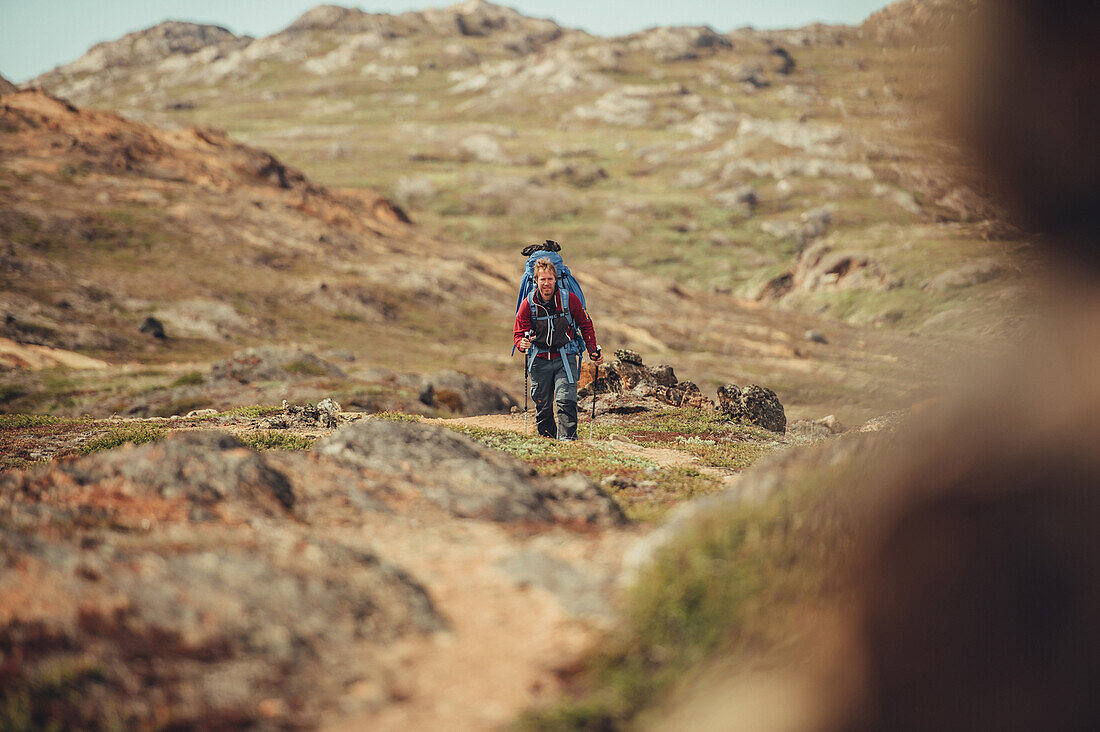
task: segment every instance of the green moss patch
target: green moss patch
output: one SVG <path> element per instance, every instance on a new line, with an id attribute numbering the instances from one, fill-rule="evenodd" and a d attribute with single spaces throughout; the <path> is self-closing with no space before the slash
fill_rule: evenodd
<path id="1" fill-rule="evenodd" d="M 238 435 L 238 438 L 245 444 L 257 450 L 297 450 L 301 451 L 310 449 L 316 441 L 316 437 L 295 434 L 279 431 L 257 431 Z"/>
<path id="2" fill-rule="evenodd" d="M 138 445 L 162 439 L 167 435 L 167 430 L 160 425 L 146 424 L 136 424 L 114 427 L 103 434 L 85 443 L 78 448 L 77 452 L 85 455 L 97 452 L 113 449 L 127 443 Z"/>

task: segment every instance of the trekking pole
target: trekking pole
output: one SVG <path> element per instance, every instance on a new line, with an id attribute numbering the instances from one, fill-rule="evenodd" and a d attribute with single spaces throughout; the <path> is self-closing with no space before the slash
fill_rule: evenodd
<path id="1" fill-rule="evenodd" d="M 599 376 L 599 368 L 598 364 L 594 364 L 595 368 L 594 378 L 592 384 L 592 394 L 593 398 L 590 425 L 590 439 L 593 439 L 594 431 L 594 424 L 596 416 L 597 384 Z M 599 357 L 602 352 L 602 347 L 597 345 L 596 358 L 592 359 L 595 362 Z"/>
<path id="2" fill-rule="evenodd" d="M 525 438 L 528 434 L 528 404 L 529 390 L 528 386 L 529 370 L 530 345 L 524 352 L 524 432 Z M 533 335 L 533 331 L 526 331 L 525 336 L 529 338 Z"/>

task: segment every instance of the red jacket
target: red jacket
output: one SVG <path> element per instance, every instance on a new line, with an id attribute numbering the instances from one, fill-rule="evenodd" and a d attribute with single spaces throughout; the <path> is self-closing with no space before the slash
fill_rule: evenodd
<path id="1" fill-rule="evenodd" d="M 593 324 L 579 298 L 574 293 L 569 293 L 569 313 L 575 325 L 579 328 L 587 349 L 589 353 L 596 353 L 597 342 Z M 520 305 L 514 324 L 514 344 L 518 348 L 520 342 L 528 331 L 533 329 L 529 297 L 525 298 Z M 561 311 L 561 299 L 562 289 L 555 289 L 554 304 L 557 311 Z M 560 357 L 558 352 L 540 352 L 537 357 L 548 358 Z M 574 335 L 572 327 L 569 331 L 570 338 Z M 533 294 L 537 298 L 541 298 L 537 291 Z"/>

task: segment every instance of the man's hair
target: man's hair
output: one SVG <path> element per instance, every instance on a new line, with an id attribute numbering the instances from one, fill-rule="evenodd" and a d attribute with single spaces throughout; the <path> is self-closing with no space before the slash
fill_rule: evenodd
<path id="1" fill-rule="evenodd" d="M 535 279 L 537 279 L 539 271 L 545 269 L 550 270 L 557 280 L 558 274 L 556 266 L 550 258 L 543 257 L 536 261 L 533 268 L 533 274 Z"/>

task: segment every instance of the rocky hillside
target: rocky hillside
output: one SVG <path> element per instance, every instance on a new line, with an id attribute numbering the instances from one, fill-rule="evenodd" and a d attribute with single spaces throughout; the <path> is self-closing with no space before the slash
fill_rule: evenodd
<path id="1" fill-rule="evenodd" d="M 871 14 L 861 28 L 882 44 L 896 45 L 904 43 L 925 44 L 946 41 L 945 35 L 960 20 L 971 18 L 978 6 L 978 0 L 899 0 Z"/>
<path id="2" fill-rule="evenodd" d="M 1 97 L 0 235 L 3 239 L 1 357 L 6 367 L 3 410 L 68 414 L 184 414 L 192 409 L 335 398 L 356 408 L 418 410 L 422 404 L 464 413 L 496 389 L 453 374 L 460 370 L 522 394 L 520 360 L 509 358 L 512 311 L 521 258 L 435 237 L 408 221 L 402 210 L 369 190 L 325 188 L 273 155 L 206 128 L 163 130 L 106 112 L 82 109 L 38 91 L 22 91 Z M 577 260 L 602 339 L 609 348 L 631 347 L 651 360 L 680 363 L 680 375 L 709 392 L 720 383 L 753 381 L 773 387 L 798 417 L 837 413 L 856 420 L 917 400 L 930 373 L 923 354 L 952 345 L 878 331 L 869 345 L 865 332 L 823 319 L 758 309 L 723 294 L 705 295 L 623 266 L 585 268 L 583 257 Z M 441 401 L 420 397 L 427 386 L 453 395 Z M 494 410 L 515 401 L 492 397 Z"/>
<path id="3" fill-rule="evenodd" d="M 720 33 L 705 27 L 656 28 L 619 38 L 597 37 L 478 0 L 445 8 L 389 16 L 333 6 L 316 7 L 279 33 L 261 39 L 237 38 L 216 27 L 168 23 L 98 46 L 78 61 L 45 74 L 33 82 L 70 101 L 110 109 L 167 127 L 218 127 L 236 138 L 268 148 L 327 186 L 375 188 L 396 201 L 427 227 L 495 254 L 544 236 L 559 239 L 594 269 L 629 264 L 701 292 L 730 293 L 788 309 L 827 313 L 850 322 L 937 333 L 995 331 L 1015 291 L 1021 246 L 966 177 L 967 168 L 934 112 L 943 74 L 943 46 L 912 43 L 915 36 L 930 38 L 970 6 L 965 3 L 906 0 L 873 15 L 863 26 Z"/>
<path id="4" fill-rule="evenodd" d="M 623 513 L 598 486 L 582 476 L 537 477 L 525 464 L 441 427 L 402 422 L 362 421 L 330 433 L 309 452 L 258 453 L 227 433 L 194 428 L 158 441 L 44 466 L 30 473 L 0 473 L 0 654 L 0 718 L 6 726 L 110 727 L 299 728 L 358 715 L 372 728 L 400 729 L 393 718 L 413 713 L 434 729 L 446 718 L 437 705 L 460 705 L 459 718 L 473 727 L 500 724 L 554 685 L 549 665 L 576 653 L 608 614 L 611 588 L 626 536 Z M 462 687 L 480 702 L 472 706 L 445 685 L 468 674 L 471 662 L 482 672 Z M 526 638 L 514 655 L 492 655 L 489 649 Z M 529 636 L 532 621 L 549 634 L 541 640 Z M 475 661 L 489 653 L 495 664 Z"/>

